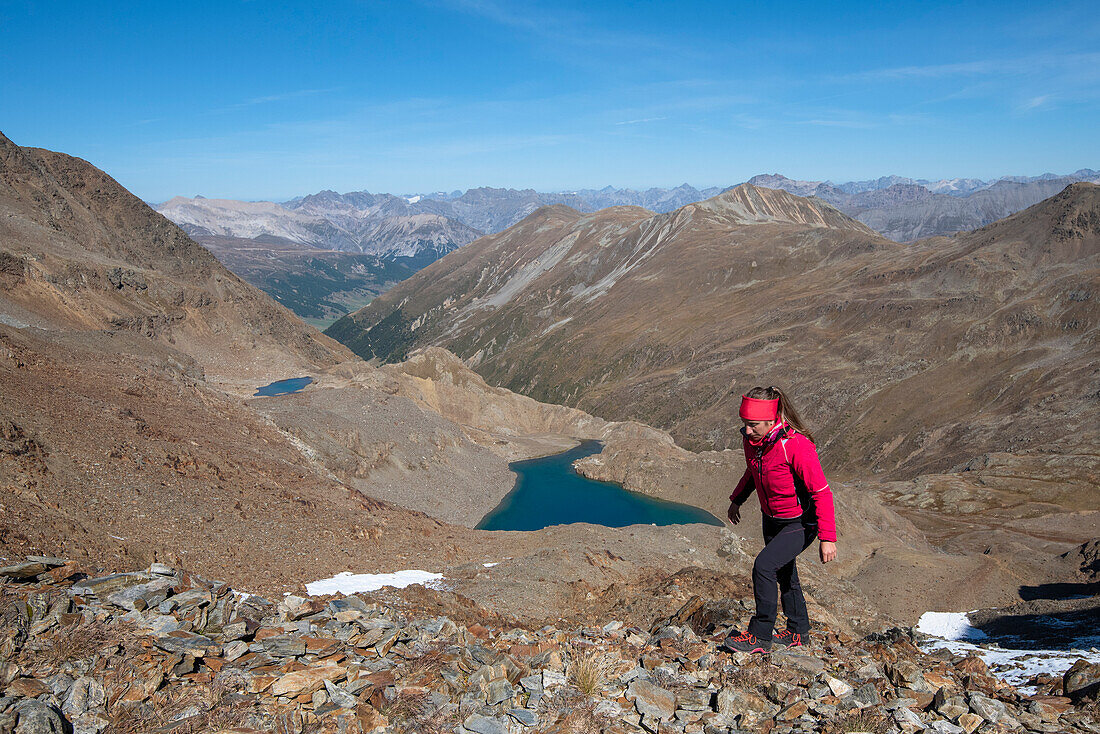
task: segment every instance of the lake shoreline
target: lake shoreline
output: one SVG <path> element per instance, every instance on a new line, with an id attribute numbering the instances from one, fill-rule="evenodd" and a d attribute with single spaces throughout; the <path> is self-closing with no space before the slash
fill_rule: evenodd
<path id="1" fill-rule="evenodd" d="M 555 525 L 583 523 L 615 528 L 638 524 L 647 525 L 703 524 L 722 526 L 721 520 L 703 508 L 672 502 L 629 490 L 618 483 L 589 479 L 578 473 L 573 465 L 578 459 L 599 455 L 606 444 L 598 439 L 586 439 L 567 451 L 511 462 L 508 468 L 517 475 L 516 484 L 494 509 L 487 513 L 474 528 L 481 530 L 532 531 Z"/>

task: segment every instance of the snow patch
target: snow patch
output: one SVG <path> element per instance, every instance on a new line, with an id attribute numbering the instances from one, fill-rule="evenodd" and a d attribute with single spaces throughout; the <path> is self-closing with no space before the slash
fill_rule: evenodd
<path id="1" fill-rule="evenodd" d="M 414 196 L 406 198 L 406 201 L 410 204 L 414 204 L 419 202 L 423 197 L 419 195 Z"/>
<path id="2" fill-rule="evenodd" d="M 967 613 L 939 612 L 927 612 L 921 616 L 916 628 L 921 633 L 951 641 L 968 640 L 979 640 L 987 637 L 984 633 L 970 625 Z"/>
<path id="3" fill-rule="evenodd" d="M 491 568 L 496 566 L 499 565 L 499 562 L 488 562 L 481 564 L 486 568 Z"/>
<path id="4" fill-rule="evenodd" d="M 1073 665 L 1075 661 L 1082 658 L 1093 663 L 1100 663 L 1100 636 L 1092 631 L 1074 638 L 1068 650 L 1002 648 L 995 642 L 983 642 L 989 639 L 985 633 L 971 626 L 966 613 L 950 613 L 928 612 L 920 618 L 916 630 L 934 638 L 920 643 L 921 650 L 928 652 L 943 648 L 958 656 L 976 655 L 986 663 L 993 675 L 1016 687 L 1025 695 L 1036 694 L 1036 688 L 1022 685 L 1039 673 L 1061 675 Z M 1062 620 L 1050 619 L 1050 623 L 1060 628 L 1067 626 Z"/>
<path id="5" fill-rule="evenodd" d="M 316 596 L 339 593 L 348 594 L 375 591 L 387 586 L 398 588 L 404 588 L 410 585 L 426 583 L 443 579 L 443 574 L 411 569 L 385 574 L 354 574 L 350 572 L 341 572 L 333 577 L 306 584 L 306 590 L 309 595 Z"/>

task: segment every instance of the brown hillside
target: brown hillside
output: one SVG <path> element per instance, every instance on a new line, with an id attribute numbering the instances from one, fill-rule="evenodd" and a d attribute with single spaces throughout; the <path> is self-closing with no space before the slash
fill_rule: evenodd
<path id="1" fill-rule="evenodd" d="M 368 326 L 343 340 L 362 352 L 376 334 L 379 346 L 443 345 L 465 359 L 490 381 L 541 399 L 568 403 L 610 419 L 638 419 L 669 429 L 686 446 L 724 448 L 738 443 L 734 392 L 760 382 L 788 385 L 816 428 L 830 464 L 844 474 L 878 473 L 901 477 L 946 470 L 995 450 L 1063 451 L 1062 440 L 1080 445 L 1097 430 L 1084 419 L 1094 400 L 1089 367 L 1095 360 L 1099 186 L 1077 183 L 1050 200 L 973 233 L 903 245 L 887 241 L 829 207 L 782 192 L 747 186 L 675 212 L 608 227 L 599 214 L 553 222 L 531 220 L 451 254 L 428 271 L 401 284 L 344 323 Z M 1036 420 L 1046 425 L 1041 442 L 1031 427 Z M 1078 480 L 1093 475 L 1084 461 Z"/>
<path id="2" fill-rule="evenodd" d="M 505 613 L 538 622 L 615 616 L 645 625 L 674 611 L 694 590 L 743 588 L 747 556 L 732 560 L 717 553 L 727 534 L 711 526 L 607 529 L 579 524 L 532 533 L 487 533 L 468 529 L 509 491 L 514 480 L 506 461 L 571 446 L 573 436 L 674 449 L 668 435 L 639 425 L 613 425 L 571 409 L 544 404 L 486 385 L 450 354 L 430 352 L 387 370 L 372 369 L 230 274 L 204 251 L 91 164 L 59 154 L 20 148 L 3 139 L 0 180 L 0 559 L 41 553 L 72 558 L 84 570 L 141 567 L 156 559 L 226 579 L 239 589 L 260 592 L 303 591 L 303 583 L 346 571 L 370 574 L 418 567 L 446 573 L 448 592 L 412 591 L 433 608 L 487 621 Z M 880 614 L 845 582 L 809 569 L 844 605 L 844 624 L 872 625 Z M 302 393 L 275 398 L 241 399 L 269 379 L 310 373 L 317 381 Z M 721 489 L 712 485 L 698 502 L 709 506 Z M 897 517 L 871 503 L 891 523 Z"/>
<path id="3" fill-rule="evenodd" d="M 213 379 L 253 382 L 290 376 L 315 365 L 334 364 L 351 356 L 343 347 L 302 324 L 295 316 L 221 266 L 211 254 L 97 168 L 80 159 L 45 150 L 19 147 L 0 134 L 0 236 L 4 248 L 0 299 L 17 320 L 47 329 L 108 330 L 138 333 L 170 346 L 192 358 Z"/>

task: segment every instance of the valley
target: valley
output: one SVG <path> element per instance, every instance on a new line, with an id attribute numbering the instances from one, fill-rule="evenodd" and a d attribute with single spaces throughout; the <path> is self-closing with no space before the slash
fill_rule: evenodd
<path id="1" fill-rule="evenodd" d="M 58 555 L 91 572 L 171 566 L 262 594 L 302 593 L 306 584 L 344 572 L 384 574 L 416 567 L 444 575 L 445 592 L 409 587 L 386 596 L 389 601 L 508 625 L 601 624 L 612 618 L 645 629 L 692 599 L 743 595 L 759 541 L 752 507 L 740 527 L 568 524 L 524 532 L 474 529 L 515 485 L 509 462 L 560 452 L 585 439 L 603 442 L 603 452 L 576 462 L 580 474 L 724 517 L 729 491 L 743 470 L 724 402 L 731 379 L 788 368 L 835 476 L 843 553 L 835 565 L 806 564 L 803 575 L 812 617 L 842 635 L 864 635 L 894 623 L 912 624 L 929 607 L 950 611 L 1014 604 L 1022 584 L 1036 588 L 1082 578 L 1071 554 L 1098 533 L 1088 403 L 1072 386 L 1087 381 L 1092 340 L 1091 258 L 1095 258 L 1095 187 L 1076 185 L 1025 215 L 967 235 L 906 249 L 822 203 L 748 185 L 661 216 L 633 206 L 586 214 L 559 205 L 539 210 L 515 227 L 451 253 L 390 290 L 342 324 L 364 330 L 349 346 L 390 344 L 389 364 L 370 364 L 234 275 L 205 250 L 94 166 L 61 154 L 0 141 L 0 376 L 4 390 L 0 411 L 0 551 L 5 559 Z M 990 391 L 991 367 L 1033 337 L 1026 359 L 999 368 L 1016 371 L 1017 392 L 1003 392 L 965 422 L 891 442 L 902 424 L 943 421 L 918 386 L 934 383 L 964 409 L 963 391 Z M 911 353 L 844 344 L 844 331 L 897 348 L 898 313 L 912 320 L 913 349 L 944 360 L 911 368 Z M 990 308 L 951 289 L 980 273 L 1003 301 Z M 957 343 L 921 320 L 955 309 L 975 320 L 955 327 Z M 313 381 L 298 392 L 253 398 L 263 384 L 305 374 Z M 1040 451 L 1011 416 L 1057 425 Z M 1064 310 L 1021 320 L 1015 293 Z M 755 288 L 781 294 L 762 319 L 751 314 Z M 880 413 L 875 400 L 895 403 L 881 426 L 853 416 Z M 1031 385 L 1061 391 L 1060 401 L 1036 401 Z M 965 369 L 954 370 L 953 343 L 966 346 Z M 785 285 L 808 271 L 816 280 L 798 291 Z M 861 401 L 839 411 L 856 384 Z M 919 295 L 929 311 L 881 304 L 914 304 Z M 853 283 L 880 301 L 856 298 Z M 717 404 L 688 398 L 719 395 Z"/>

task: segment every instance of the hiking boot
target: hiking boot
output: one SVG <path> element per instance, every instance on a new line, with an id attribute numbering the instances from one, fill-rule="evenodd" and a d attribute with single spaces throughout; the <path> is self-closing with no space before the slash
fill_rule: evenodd
<path id="1" fill-rule="evenodd" d="M 745 632 L 735 636 L 731 634 L 721 644 L 719 648 L 732 652 L 764 653 L 769 651 L 772 644 L 770 640 L 766 641 L 760 639 L 748 632 Z"/>
<path id="2" fill-rule="evenodd" d="M 809 644 L 809 636 L 794 632 L 788 629 L 777 632 L 773 636 L 773 641 L 777 644 L 790 648 L 803 646 Z"/>

